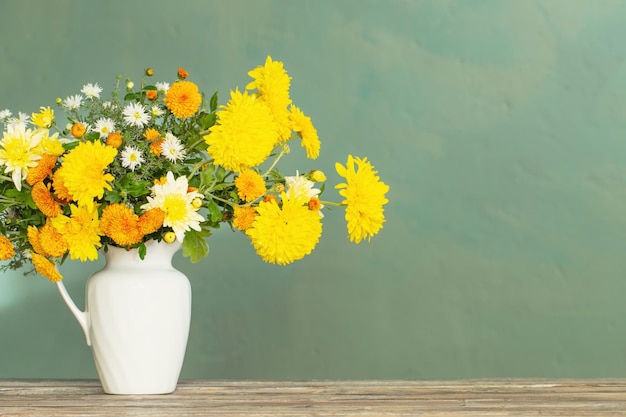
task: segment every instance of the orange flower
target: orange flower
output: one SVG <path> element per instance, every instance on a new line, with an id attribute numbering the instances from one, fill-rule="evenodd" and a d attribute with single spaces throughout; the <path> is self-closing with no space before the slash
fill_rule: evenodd
<path id="1" fill-rule="evenodd" d="M 177 117 L 182 119 L 190 117 L 196 113 L 202 101 L 202 97 L 198 89 L 197 85 L 189 81 L 178 81 L 173 84 L 170 89 L 167 90 L 165 99 L 164 100 L 168 109 Z"/>
<path id="2" fill-rule="evenodd" d="M 43 276 L 47 278 L 54 283 L 61 281 L 63 277 L 56 269 L 53 263 L 52 263 L 45 257 L 36 253 L 32 253 L 32 261 L 35 268 L 38 273 Z"/>
<path id="3" fill-rule="evenodd" d="M 12 243 L 9 240 L 6 236 L 2 235 L 0 237 L 0 260 L 4 261 L 9 259 L 13 257 L 15 254 L 15 250 Z"/>
<path id="4" fill-rule="evenodd" d="M 143 135 L 148 142 L 151 142 L 161 137 L 161 135 L 157 130 L 153 128 L 150 128 L 145 131 Z"/>
<path id="5" fill-rule="evenodd" d="M 150 145 L 150 152 L 155 155 L 157 156 L 161 155 L 162 151 L 162 147 L 161 146 L 164 141 L 164 139 L 155 139 Z"/>
<path id="6" fill-rule="evenodd" d="M 77 122 L 75 122 L 72 127 L 71 130 L 71 134 L 76 138 L 80 138 L 84 135 L 86 131 L 86 127 L 82 124 Z"/>
<path id="7" fill-rule="evenodd" d="M 177 74 L 180 79 L 185 79 L 187 78 L 189 74 L 188 73 L 184 68 L 180 67 L 179 66 Z"/>
<path id="8" fill-rule="evenodd" d="M 147 211 L 140 216 L 138 223 L 140 232 L 144 235 L 153 233 L 159 229 L 163 224 L 165 217 L 165 212 L 159 208 L 154 208 Z"/>
<path id="9" fill-rule="evenodd" d="M 249 229 L 253 224 L 257 214 L 255 208 L 248 206 L 238 207 L 238 206 L 234 208 L 234 217 L 232 225 L 238 229 L 243 231 Z"/>
<path id="10" fill-rule="evenodd" d="M 65 185 L 63 177 L 63 172 L 64 168 L 61 167 L 55 171 L 53 175 L 53 187 L 55 194 L 58 198 L 64 202 L 68 202 L 72 200 L 72 196 L 69 192 Z"/>
<path id="11" fill-rule="evenodd" d="M 263 198 L 263 201 L 266 202 L 276 202 L 278 201 L 276 195 L 274 194 L 265 194 Z"/>
<path id="12" fill-rule="evenodd" d="M 104 208 L 100 221 L 100 227 L 103 233 L 112 239 L 117 245 L 124 246 L 132 245 L 141 241 L 143 235 L 139 229 L 138 223 L 139 217 L 135 214 L 131 208 L 123 204 L 112 204 Z"/>
<path id="13" fill-rule="evenodd" d="M 56 257 L 61 257 L 67 252 L 68 246 L 62 234 L 58 232 L 56 228 L 54 228 L 50 222 L 46 222 L 39 232 L 39 241 L 43 249 L 45 254 Z"/>
<path id="14" fill-rule="evenodd" d="M 55 201 L 48 187 L 41 181 L 34 185 L 31 191 L 31 195 L 33 200 L 37 207 L 45 216 L 50 217 L 55 217 L 59 215 L 62 211 L 59 203 Z"/>
<path id="15" fill-rule="evenodd" d="M 55 165 L 57 160 L 57 156 L 48 154 L 44 154 L 40 160 L 38 161 L 38 165 L 29 169 L 26 180 L 28 184 L 32 186 L 34 184 L 41 181 L 47 177 L 52 175 L 52 170 Z"/>
<path id="16" fill-rule="evenodd" d="M 116 148 L 120 147 L 122 143 L 122 135 L 118 132 L 112 132 L 107 136 L 106 141 L 106 145 Z"/>
<path id="17" fill-rule="evenodd" d="M 28 240 L 34 252 L 43 255 L 48 255 L 43 248 L 40 242 L 40 233 L 38 229 L 34 226 L 28 226 L 27 230 L 27 234 Z"/>
<path id="18" fill-rule="evenodd" d="M 146 91 L 146 98 L 150 100 L 155 100 L 157 97 L 157 91 L 155 90 L 150 90 Z"/>
<path id="19" fill-rule="evenodd" d="M 313 211 L 318 211 L 321 209 L 321 205 L 320 201 L 317 197 L 313 197 L 309 200 L 308 205 L 309 209 Z"/>

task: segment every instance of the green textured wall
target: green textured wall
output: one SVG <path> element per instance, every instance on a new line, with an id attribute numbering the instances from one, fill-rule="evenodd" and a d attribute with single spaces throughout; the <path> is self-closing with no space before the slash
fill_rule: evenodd
<path id="1" fill-rule="evenodd" d="M 176 265 L 190 276 L 194 293 L 193 319 L 183 378 L 454 378 L 500 376 L 586 377 L 626 375 L 626 302 L 626 78 L 626 1 L 577 0 L 283 1 L 0 1 L 0 108 L 32 112 L 78 90 L 86 81 L 108 86 L 117 73 L 132 77 L 150 65 L 166 79 L 183 65 L 204 91 L 219 90 L 224 99 L 229 89 L 247 84 L 246 71 L 263 62 L 267 54 L 284 62 L 293 79 L 291 96 L 313 118 L 322 140 L 322 157 L 306 166 L 324 169 L 334 181 L 333 165 L 351 151 L 370 158 L 390 187 L 386 228 L 369 244 L 349 245 L 341 216 L 336 212 L 326 215 L 325 232 L 316 252 L 298 264 L 283 268 L 262 264 L 245 237 L 224 229 L 210 239 L 211 257 L 194 266 L 177 257 Z M 79 327 L 49 282 L 15 273 L 0 277 L 0 377 L 95 377 L 95 368 Z M 85 278 L 101 263 L 64 265 L 66 284 L 82 305 Z"/>

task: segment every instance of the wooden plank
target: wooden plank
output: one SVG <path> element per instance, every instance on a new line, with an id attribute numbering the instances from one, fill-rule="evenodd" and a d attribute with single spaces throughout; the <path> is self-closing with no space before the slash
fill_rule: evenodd
<path id="1" fill-rule="evenodd" d="M 430 416 L 626 416 L 626 380 L 528 380 L 504 379 L 498 380 L 423 381 L 181 381 L 175 393 L 167 395 L 147 396 L 104 395 L 98 381 L 48 381 L 0 380 L 0 416 L 94 416 L 98 417 L 121 416 L 272 416 Z"/>

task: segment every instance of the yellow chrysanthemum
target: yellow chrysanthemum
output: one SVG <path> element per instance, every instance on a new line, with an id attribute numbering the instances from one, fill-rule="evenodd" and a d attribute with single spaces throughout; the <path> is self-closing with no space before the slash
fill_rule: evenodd
<path id="1" fill-rule="evenodd" d="M 263 195 L 266 190 L 265 182 L 262 176 L 254 170 L 245 170 L 238 175 L 234 182 L 238 192 L 238 196 L 242 199 L 247 202 L 253 201 Z"/>
<path id="2" fill-rule="evenodd" d="M 268 106 L 260 100 L 246 92 L 242 93 L 237 90 L 231 92 L 231 98 L 227 105 L 217 112 L 218 120 L 216 124 L 209 129 L 211 133 L 203 137 L 209 146 L 207 152 L 213 158 L 216 164 L 235 172 L 240 172 L 263 163 L 270 154 L 275 144 L 278 133 Z"/>
<path id="3" fill-rule="evenodd" d="M 79 259 L 82 261 L 97 259 L 98 255 L 97 248 L 101 247 L 100 237 L 102 234 L 99 225 L 97 210 L 95 206 L 90 209 L 86 206 L 82 206 L 70 205 L 71 213 L 70 217 L 61 215 L 51 219 L 52 224 L 64 237 L 68 244 L 70 259 Z"/>
<path id="4" fill-rule="evenodd" d="M 39 127 L 44 128 L 50 128 L 54 121 L 54 111 L 49 107 L 40 107 L 40 113 L 32 113 L 31 118 L 33 124 Z"/>
<path id="5" fill-rule="evenodd" d="M 64 236 L 48 221 L 42 227 L 39 232 L 39 242 L 43 250 L 42 254 L 44 254 L 56 257 L 61 257 L 67 252 L 68 246 Z"/>
<path id="6" fill-rule="evenodd" d="M 307 116 L 297 107 L 292 105 L 291 107 L 290 120 L 292 124 L 291 127 L 301 138 L 301 144 L 305 149 L 308 158 L 315 159 L 319 156 L 320 148 L 320 141 L 316 130 L 312 123 L 311 119 Z"/>
<path id="7" fill-rule="evenodd" d="M 15 254 L 15 250 L 13 245 L 7 237 L 1 234 L 0 239 L 0 261 L 4 261 L 9 259 L 13 257 Z"/>
<path id="8" fill-rule="evenodd" d="M 46 257 L 36 253 L 32 253 L 32 262 L 34 266 L 36 271 L 41 275 L 47 278 L 54 283 L 61 281 L 63 277 L 58 271 L 55 267 L 53 263 L 49 261 Z"/>
<path id="9" fill-rule="evenodd" d="M 289 139 L 291 134 L 291 128 L 288 107 L 291 103 L 289 92 L 290 84 L 291 79 L 284 68 L 283 63 L 279 61 L 273 61 L 268 55 L 264 66 L 259 66 L 248 72 L 248 75 L 255 80 L 251 82 L 246 86 L 247 90 L 257 89 L 260 99 L 264 101 L 269 107 L 279 130 L 279 139 L 285 141 Z"/>
<path id="10" fill-rule="evenodd" d="M 164 221 L 166 213 L 159 208 L 154 208 L 147 211 L 139 216 L 139 226 L 140 230 L 143 235 L 147 235 L 153 233 L 163 226 Z"/>
<path id="11" fill-rule="evenodd" d="M 63 171 L 62 175 L 65 187 L 79 205 L 85 205 L 90 211 L 93 207 L 94 203 L 94 198 L 102 198 L 105 189 L 112 190 L 112 186 L 108 183 L 114 180 L 113 175 L 103 172 L 113 161 L 117 153 L 116 149 L 97 141 L 95 142 L 82 142 L 65 156 L 63 160 L 62 167 Z"/>
<path id="12" fill-rule="evenodd" d="M 282 198 L 282 209 L 276 201 L 261 202 L 257 208 L 257 215 L 251 228 L 247 229 L 246 233 L 251 239 L 256 251 L 264 261 L 281 265 L 286 265 L 302 258 L 312 252 L 321 236 L 322 230 L 321 218 L 317 212 L 309 210 L 308 206 L 300 204 L 295 200 L 289 200 L 284 192 Z"/>
<path id="13" fill-rule="evenodd" d="M 376 171 L 366 158 L 353 157 L 349 154 L 346 166 L 336 163 L 336 169 L 339 175 L 346 179 L 346 183 L 338 184 L 335 188 L 340 189 L 339 194 L 345 198 L 341 203 L 347 206 L 345 215 L 350 241 L 357 243 L 366 238 L 369 242 L 371 237 L 378 233 L 385 221 L 383 205 L 389 201 L 384 196 L 389 189 L 388 185 L 380 181 Z"/>
<path id="14" fill-rule="evenodd" d="M 243 207 L 236 206 L 234 209 L 232 225 L 239 230 L 244 231 L 252 227 L 254 220 L 256 216 L 256 209 L 252 207 L 248 206 L 241 206 Z"/>
<path id="15" fill-rule="evenodd" d="M 52 175 L 52 171 L 57 161 L 57 156 L 49 154 L 43 154 L 41 159 L 38 161 L 36 166 L 29 169 L 26 179 L 26 182 L 31 186 L 38 182 L 39 182 Z"/>
<path id="16" fill-rule="evenodd" d="M 62 155 L 65 151 L 65 150 L 58 136 L 58 131 L 51 136 L 49 136 L 49 131 L 46 129 L 40 129 L 42 137 L 39 143 L 34 150 L 37 153 L 41 155 L 48 154 L 56 156 Z"/>
<path id="17" fill-rule="evenodd" d="M 34 226 L 27 226 L 27 237 L 30 244 L 34 252 L 43 255 L 48 255 L 41 245 L 40 240 L 40 233 L 38 229 Z"/>
<path id="18" fill-rule="evenodd" d="M 193 115 L 197 112 L 202 101 L 202 97 L 198 90 L 198 86 L 192 82 L 188 81 L 177 81 L 167 91 L 164 100 L 168 109 L 177 117 L 182 119 L 187 118 Z"/>
<path id="19" fill-rule="evenodd" d="M 31 192 L 32 198 L 38 209 L 47 217 L 55 217 L 61 214 L 62 210 L 60 204 L 55 200 L 50 191 L 48 187 L 41 181 L 33 185 Z"/>
<path id="20" fill-rule="evenodd" d="M 104 234 L 112 239 L 118 245 L 123 246 L 132 245 L 139 242 L 143 237 L 138 224 L 139 216 L 135 214 L 131 208 L 123 204 L 111 204 L 104 208 L 100 221 L 100 228 Z"/>
<path id="21" fill-rule="evenodd" d="M 36 166 L 39 159 L 41 159 L 41 155 L 35 152 L 35 149 L 41 140 L 43 132 L 34 132 L 30 129 L 26 129 L 23 124 L 9 124 L 6 129 L 0 142 L 0 166 L 4 166 L 4 173 L 12 173 L 12 180 L 17 190 L 20 191 L 22 186 L 22 180 L 26 178 L 29 169 Z"/>

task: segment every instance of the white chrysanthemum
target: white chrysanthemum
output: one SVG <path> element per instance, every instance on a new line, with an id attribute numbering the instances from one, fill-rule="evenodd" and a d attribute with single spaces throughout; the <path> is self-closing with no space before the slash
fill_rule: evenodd
<path id="1" fill-rule="evenodd" d="M 111 133 L 115 130 L 115 124 L 113 120 L 109 118 L 101 118 L 96 121 L 93 130 L 99 133 L 101 138 L 106 138 Z"/>
<path id="2" fill-rule="evenodd" d="M 299 175 L 298 171 L 296 171 L 296 176 L 286 176 L 285 179 L 287 190 L 286 191 L 287 195 L 291 195 L 291 190 L 293 190 L 293 195 L 295 199 L 300 200 L 304 203 L 308 202 L 310 198 L 317 197 L 320 193 L 320 189 L 314 188 L 315 183 L 309 180 L 303 175 Z"/>
<path id="3" fill-rule="evenodd" d="M 132 171 L 139 166 L 145 161 L 141 150 L 134 146 L 127 146 L 122 150 L 121 157 L 122 167 L 128 168 Z"/>
<path id="4" fill-rule="evenodd" d="M 305 176 L 301 175 L 296 170 L 296 176 L 289 176 L 285 177 L 286 187 L 286 195 L 290 196 L 290 199 L 295 200 L 303 204 L 307 204 L 312 197 L 318 197 L 321 191 L 320 189 L 314 188 L 315 183 L 307 179 Z M 325 205 L 320 204 L 319 214 L 323 217 L 322 209 Z"/>
<path id="5" fill-rule="evenodd" d="M 156 90 L 162 92 L 166 92 L 169 90 L 170 86 L 170 84 L 166 82 L 157 82 L 154 86 L 158 89 Z"/>
<path id="6" fill-rule="evenodd" d="M 145 126 L 150 120 L 150 115 L 146 112 L 146 108 L 142 104 L 138 103 L 130 103 L 125 106 L 122 112 L 125 122 L 130 125 L 141 128 Z"/>
<path id="7" fill-rule="evenodd" d="M 195 191 L 188 192 L 188 184 L 187 179 L 184 175 L 174 180 L 173 172 L 168 172 L 165 183 L 161 184 L 155 184 L 152 188 L 151 196 L 147 197 L 148 203 L 141 206 L 142 210 L 149 210 L 153 208 L 159 208 L 165 212 L 164 226 L 171 227 L 175 234 L 178 241 L 182 242 L 186 231 L 193 229 L 199 231 L 201 230 L 200 223 L 205 218 L 197 212 L 199 208 L 195 208 L 193 204 L 194 199 L 199 198 L 203 198 L 203 195 Z"/>
<path id="8" fill-rule="evenodd" d="M 161 107 L 157 105 L 152 105 L 151 109 L 151 113 L 152 117 L 156 118 L 161 116 L 166 113 L 165 112 L 162 107 Z"/>
<path id="9" fill-rule="evenodd" d="M 100 98 L 100 92 L 102 92 L 102 89 L 97 83 L 93 84 L 89 83 L 85 85 L 84 85 L 81 91 L 88 99 Z"/>
<path id="10" fill-rule="evenodd" d="M 65 110 L 75 110 L 79 109 L 82 104 L 83 98 L 81 95 L 73 95 L 75 96 L 70 96 L 63 100 L 62 105 Z"/>
<path id="11" fill-rule="evenodd" d="M 167 132 L 164 140 L 161 144 L 161 155 L 173 162 L 184 159 L 186 155 L 186 151 L 183 145 L 178 138 L 169 132 Z"/>
<path id="12" fill-rule="evenodd" d="M 38 129 L 34 131 L 31 129 L 26 129 L 24 124 L 8 124 L 3 134 L 3 138 L 0 141 L 0 166 L 4 166 L 4 173 L 12 173 L 12 179 L 17 190 L 21 191 L 22 182 L 27 176 L 29 168 L 35 167 L 41 155 L 34 152 L 35 148 L 39 145 L 46 130 L 42 129 Z"/>
<path id="13" fill-rule="evenodd" d="M 12 115 L 11 111 L 7 109 L 5 109 L 0 111 L 0 122 L 4 122 L 8 120 Z"/>

